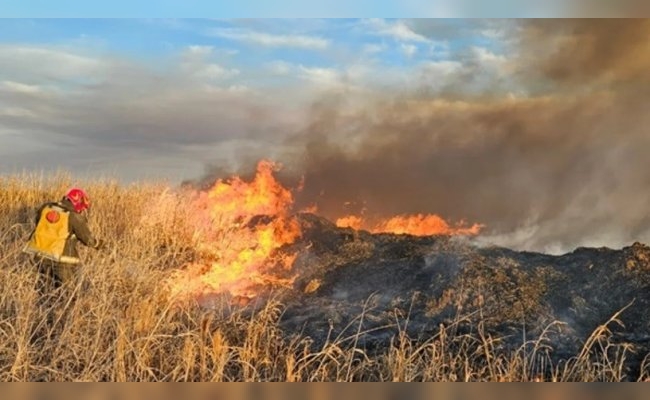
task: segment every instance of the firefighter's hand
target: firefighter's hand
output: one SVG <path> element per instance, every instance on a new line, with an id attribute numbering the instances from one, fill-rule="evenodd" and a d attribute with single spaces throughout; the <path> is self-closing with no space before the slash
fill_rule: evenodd
<path id="1" fill-rule="evenodd" d="M 94 247 L 95 249 L 100 250 L 104 248 L 104 241 L 101 239 L 97 239 L 96 241 L 96 245 Z"/>

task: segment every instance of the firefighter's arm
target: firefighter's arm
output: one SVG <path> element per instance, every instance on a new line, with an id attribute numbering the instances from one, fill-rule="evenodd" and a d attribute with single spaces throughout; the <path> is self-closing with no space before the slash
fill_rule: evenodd
<path id="1" fill-rule="evenodd" d="M 93 236 L 88 226 L 87 221 L 83 215 L 72 213 L 70 218 L 72 231 L 79 240 L 85 245 L 94 248 L 99 248 L 103 242 Z"/>

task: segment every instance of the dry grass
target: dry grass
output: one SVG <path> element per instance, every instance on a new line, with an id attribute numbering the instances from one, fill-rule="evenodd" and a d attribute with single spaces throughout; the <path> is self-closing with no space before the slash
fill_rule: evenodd
<path id="1" fill-rule="evenodd" d="M 86 262 L 79 285 L 41 296 L 36 285 L 38 274 L 20 251 L 32 224 L 34 208 L 44 201 L 57 199 L 72 182 L 70 177 L 61 175 L 49 180 L 37 175 L 0 177 L 0 265 L 0 381 L 483 381 L 529 381 L 542 380 L 565 381 L 616 381 L 626 379 L 622 371 L 627 349 L 608 343 L 608 325 L 617 322 L 616 316 L 594 332 L 579 355 L 562 365 L 552 365 L 549 356 L 550 343 L 544 337 L 513 351 L 499 351 L 500 338 L 490 336 L 480 324 L 473 335 L 456 333 L 456 325 L 442 327 L 425 342 L 413 342 L 402 328 L 382 354 L 372 354 L 354 346 L 361 332 L 357 330 L 351 337 L 337 338 L 316 349 L 306 337 L 289 337 L 280 331 L 278 321 L 282 314 L 282 304 L 271 301 L 255 313 L 232 310 L 228 304 L 210 312 L 194 307 L 176 307 L 167 302 L 162 282 L 172 269 L 180 267 L 192 254 L 193 238 L 191 228 L 181 224 L 189 211 L 164 184 L 148 184 L 125 187 L 109 180 L 83 183 L 94 199 L 90 225 L 98 235 L 107 239 L 107 250 L 100 252 L 81 250 Z M 396 318 L 396 326 L 404 327 L 408 319 Z"/>

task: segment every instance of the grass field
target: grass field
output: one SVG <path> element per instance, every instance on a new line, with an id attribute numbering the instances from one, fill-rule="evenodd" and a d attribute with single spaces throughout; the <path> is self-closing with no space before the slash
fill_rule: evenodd
<path id="1" fill-rule="evenodd" d="M 0 311 L 0 381 L 478 381 L 567 381 L 618 381 L 626 379 L 622 366 L 625 352 L 606 352 L 597 358 L 590 356 L 592 347 L 606 346 L 607 325 L 603 325 L 586 342 L 583 351 L 563 365 L 552 365 L 546 354 L 548 343 L 539 340 L 511 353 L 503 354 L 496 350 L 499 338 L 490 336 L 479 328 L 476 336 L 454 335 L 450 327 L 444 328 L 424 342 L 415 343 L 399 333 L 383 352 L 373 353 L 350 346 L 350 341 L 330 342 L 315 349 L 308 338 L 283 333 L 276 324 L 282 316 L 283 305 L 272 300 L 255 313 L 237 309 L 226 303 L 212 310 L 169 302 L 165 283 L 173 271 L 183 266 L 196 239 L 192 227 L 185 223 L 189 212 L 183 194 L 171 190 L 164 184 L 149 183 L 127 186 L 108 180 L 81 183 L 92 197 L 91 230 L 107 242 L 105 251 L 93 251 L 80 247 L 85 264 L 79 284 L 41 295 L 37 287 L 38 275 L 21 249 L 32 227 L 35 208 L 44 201 L 57 200 L 73 182 L 70 177 L 61 174 L 49 180 L 37 175 L 0 176 Z"/>

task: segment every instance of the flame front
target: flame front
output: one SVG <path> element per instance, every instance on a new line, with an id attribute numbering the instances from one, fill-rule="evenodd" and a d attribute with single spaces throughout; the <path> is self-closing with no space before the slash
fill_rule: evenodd
<path id="1" fill-rule="evenodd" d="M 295 278 L 291 269 L 296 256 L 284 250 L 278 251 L 281 247 L 295 242 L 301 235 L 300 224 L 291 212 L 294 200 L 291 191 L 279 184 L 273 175 L 277 165 L 268 161 L 260 161 L 257 166 L 256 174 L 252 181 L 247 182 L 236 176 L 226 180 L 219 179 L 210 190 L 194 193 L 188 201 L 189 223 L 192 228 L 196 261 L 173 273 L 168 282 L 171 297 L 176 301 L 191 300 L 206 300 L 215 295 L 225 293 L 241 299 L 252 298 L 258 295 L 262 289 L 281 286 L 291 286 Z M 397 216 L 383 220 L 371 225 L 364 217 L 352 215 L 340 218 L 335 223 L 340 227 L 368 230 L 373 233 L 411 234 L 420 236 L 441 234 L 460 235 L 477 235 L 483 225 L 465 226 L 462 222 L 453 226 L 437 215 L 416 214 Z M 314 204 L 308 211 L 316 212 L 317 208 Z"/>
<path id="2" fill-rule="evenodd" d="M 407 215 L 395 216 L 388 219 L 384 219 L 375 224 L 370 224 L 360 216 L 351 215 L 337 219 L 336 224 L 339 227 L 348 227 L 356 230 L 363 229 L 367 230 L 372 233 L 382 233 L 409 234 L 417 236 L 442 235 L 477 235 L 484 226 L 480 224 L 474 224 L 468 227 L 462 221 L 455 226 L 451 226 L 442 218 L 434 214 L 417 214 L 413 215 Z"/>
<path id="3" fill-rule="evenodd" d="M 209 191 L 199 193 L 190 206 L 194 210 L 195 242 L 201 261 L 189 265 L 174 275 L 170 285 L 171 295 L 176 299 L 199 298 L 225 292 L 241 297 L 253 297 L 261 287 L 292 284 L 292 279 L 271 270 L 278 268 L 290 269 L 295 256 L 279 254 L 276 250 L 295 241 L 300 235 L 300 228 L 297 220 L 288 214 L 294 201 L 291 192 L 279 184 L 272 175 L 276 164 L 262 160 L 258 165 L 256 175 L 252 182 L 246 182 L 237 176 L 227 180 L 218 180 Z"/>

